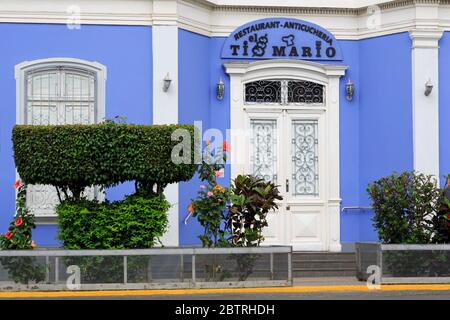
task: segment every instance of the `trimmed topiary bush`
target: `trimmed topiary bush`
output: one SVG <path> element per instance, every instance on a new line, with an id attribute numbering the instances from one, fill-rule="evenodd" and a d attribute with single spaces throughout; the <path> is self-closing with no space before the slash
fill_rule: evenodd
<path id="1" fill-rule="evenodd" d="M 101 124 L 91 125 L 67 125 L 45 126 L 17 125 L 13 130 L 14 159 L 20 177 L 26 184 L 43 184 L 56 186 L 59 193 L 64 193 L 67 199 L 69 191 L 73 198 L 78 199 L 85 188 L 91 186 L 113 186 L 126 181 L 135 181 L 137 189 L 141 188 L 155 194 L 162 194 L 164 188 L 168 184 L 191 179 L 197 168 L 194 162 L 194 142 L 196 132 L 193 125 L 140 125 L 106 122 Z M 185 161 L 181 163 L 172 161 L 173 150 L 179 151 L 177 155 L 184 157 Z M 182 140 L 185 145 L 185 149 L 174 149 Z M 180 137 L 179 130 L 185 133 L 188 141 L 184 141 Z"/>

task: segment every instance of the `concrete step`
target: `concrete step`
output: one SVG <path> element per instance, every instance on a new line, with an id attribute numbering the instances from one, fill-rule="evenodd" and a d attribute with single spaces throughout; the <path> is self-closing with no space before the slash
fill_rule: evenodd
<path id="1" fill-rule="evenodd" d="M 323 268 L 332 269 L 337 269 L 337 270 L 349 268 L 352 269 L 356 269 L 356 265 L 354 261 L 342 261 L 336 260 L 338 261 L 301 261 L 293 262 L 293 269 L 319 269 Z"/>
<path id="2" fill-rule="evenodd" d="M 355 253 L 351 253 L 347 252 L 343 253 L 339 253 L 317 252 L 294 252 L 293 255 L 293 261 L 312 261 L 316 260 L 325 261 L 331 260 L 350 261 L 354 261 L 356 260 Z"/>
<path id="3" fill-rule="evenodd" d="M 353 270 L 320 270 L 312 271 L 314 270 L 303 271 L 297 270 L 299 271 L 293 271 L 293 277 L 296 278 L 303 278 L 324 277 L 355 277 L 357 271 Z"/>
<path id="4" fill-rule="evenodd" d="M 355 276 L 356 272 L 356 260 L 355 253 L 349 252 L 342 253 L 324 252 L 294 252 L 292 260 L 293 276 L 298 278 L 307 277 L 334 277 Z"/>

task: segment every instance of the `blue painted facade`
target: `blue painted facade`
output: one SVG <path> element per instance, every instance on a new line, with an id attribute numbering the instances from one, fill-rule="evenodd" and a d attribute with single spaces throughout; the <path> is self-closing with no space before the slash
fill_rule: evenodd
<path id="1" fill-rule="evenodd" d="M 411 41 L 407 32 L 355 41 L 339 41 L 343 60 L 326 63 L 343 64 L 349 67 L 340 83 L 340 176 L 341 206 L 370 205 L 366 190 L 368 183 L 392 172 L 413 169 L 412 113 L 411 60 Z M 129 123 L 152 124 L 152 27 L 87 25 L 78 30 L 69 30 L 65 25 L 25 24 L 0 24 L 0 38 L 5 45 L 0 52 L 0 90 L 3 101 L 0 111 L 0 204 L 0 230 L 5 230 L 13 216 L 15 171 L 12 155 L 11 130 L 16 120 L 16 83 L 14 77 L 14 66 L 22 61 L 54 57 L 68 57 L 96 61 L 107 67 L 106 95 L 106 116 L 111 118 L 117 115 L 126 116 Z M 178 123 L 191 123 L 202 120 L 203 130 L 216 127 L 224 134 L 230 126 L 229 76 L 224 71 L 221 53 L 226 37 L 209 37 L 179 29 L 178 34 Z M 450 118 L 450 91 L 445 89 L 450 83 L 450 33 L 445 33 L 440 42 L 440 174 L 450 173 L 450 144 L 448 140 L 448 125 Z M 197 236 L 203 232 L 195 219 L 190 219 L 187 225 L 183 223 L 190 200 L 195 197 L 201 183 L 196 176 L 192 181 L 180 183 L 179 194 L 179 233 L 180 245 L 200 244 Z M 371 220 L 373 212 L 361 210 L 341 213 L 341 242 L 372 241 L 377 239 Z M 42 225 L 37 228 L 34 237 L 40 246 L 57 245 L 55 238 L 56 226 Z M 107 190 L 107 197 L 112 200 L 119 199 L 133 190 L 129 183 Z M 353 81 L 356 91 L 352 102 L 345 99 L 345 84 L 349 78 Z M 226 90 L 223 100 L 217 100 L 215 94 L 216 84 L 220 78 L 224 81 Z M 224 185 L 230 180 L 230 167 L 225 170 Z"/>
<path id="2" fill-rule="evenodd" d="M 356 91 L 352 102 L 347 101 L 344 94 L 340 94 L 340 186 L 342 202 L 341 206 L 370 205 L 366 190 L 368 183 L 394 171 L 412 170 L 412 115 L 411 84 L 411 43 L 407 33 L 403 33 L 359 41 L 339 41 L 343 56 L 343 62 L 328 62 L 349 66 L 345 76 L 340 79 L 340 91 L 345 93 L 345 84 L 349 78 L 354 82 Z M 183 99 L 187 99 L 190 105 L 199 107 L 206 112 L 196 119 L 210 124 L 210 128 L 218 128 L 224 133 L 230 126 L 230 104 L 228 95 L 220 102 L 215 97 L 215 86 L 220 77 L 225 81 L 225 87 L 229 89 L 229 78 L 224 71 L 223 64 L 227 60 L 219 58 L 226 37 L 209 38 L 186 31 L 179 31 L 179 62 L 180 70 L 187 68 L 199 71 L 186 73 L 189 79 L 180 78 L 180 86 L 192 89 L 180 92 L 180 107 L 184 104 Z M 341 242 L 373 241 L 378 238 L 372 226 L 371 218 L 374 214 L 369 210 L 341 212 Z M 200 230 L 195 220 L 191 219 L 187 226 L 180 222 L 180 242 L 199 243 L 196 237 Z M 186 216 L 186 208 L 189 202 L 185 197 L 188 193 L 193 198 L 200 182 L 194 180 L 185 185 L 193 185 L 194 189 L 184 188 L 180 192 L 180 220 Z M 210 61 L 209 72 L 209 85 L 200 87 L 191 84 L 204 81 L 205 61 Z M 187 113 L 184 117 L 181 110 L 179 122 L 192 122 L 192 113 Z M 210 95 L 210 105 L 204 108 L 204 95 Z M 207 51 L 210 58 L 202 57 Z M 195 48 L 187 44 L 195 42 Z M 228 181 L 230 176 L 226 176 L 224 181 Z M 191 53 L 195 51 L 194 60 Z"/>
<path id="3" fill-rule="evenodd" d="M 450 32 L 444 32 L 442 37 L 439 42 L 439 98 L 439 120 L 440 118 L 439 127 L 439 149 L 441 181 L 442 187 L 445 183 L 443 176 L 450 173 L 450 90 L 446 89 L 450 87 Z"/>
<path id="4" fill-rule="evenodd" d="M 24 61 L 55 57 L 65 57 L 82 59 L 99 62 L 107 67 L 106 96 L 106 118 L 112 118 L 117 115 L 126 116 L 129 123 L 144 123 L 151 124 L 152 118 L 152 54 L 151 47 L 152 39 L 151 27 L 131 26 L 114 26 L 86 25 L 78 30 L 70 30 L 64 25 L 50 24 L 0 24 L 0 38 L 2 42 L 0 53 L 0 91 L 3 101 L 0 110 L 0 162 L 1 166 L 0 183 L 1 195 L 0 230 L 5 230 L 13 216 L 15 208 L 15 193 L 12 186 L 15 179 L 15 172 L 12 152 L 11 131 L 16 121 L 16 83 L 14 75 L 14 69 L 15 65 Z M 34 237 L 41 246 L 58 245 L 55 237 L 57 228 L 53 225 L 40 225 L 35 232 Z M 122 198 L 124 193 L 132 193 L 131 185 L 126 184 L 107 191 L 107 197 L 111 199 Z"/>

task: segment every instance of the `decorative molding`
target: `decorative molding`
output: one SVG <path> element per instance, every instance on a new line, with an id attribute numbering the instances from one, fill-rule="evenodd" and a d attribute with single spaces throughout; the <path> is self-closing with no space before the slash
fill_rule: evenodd
<path id="1" fill-rule="evenodd" d="M 302 2 L 302 6 L 295 6 L 295 1 L 286 1 L 278 6 L 268 5 L 268 1 L 251 5 L 252 0 L 242 1 L 245 5 L 235 5 L 228 2 L 215 0 L 118 0 L 114 1 L 92 0 L 42 0 L 38 2 L 31 0 L 12 0 L 4 2 L 0 11 L 0 22 L 25 23 L 45 23 L 66 24 L 70 17 L 66 10 L 73 4 L 81 9 L 79 20 L 81 24 L 127 25 L 172 25 L 207 36 L 227 36 L 237 27 L 249 21 L 267 17 L 279 16 L 307 20 L 322 26 L 334 34 L 337 39 L 355 40 L 409 31 L 416 28 L 429 27 L 440 27 L 443 31 L 450 30 L 450 0 L 418 0 L 366 1 L 362 2 L 341 0 L 322 7 L 316 0 Z M 367 8 L 375 8 L 379 8 L 380 26 L 366 26 L 370 15 Z"/>
<path id="2" fill-rule="evenodd" d="M 412 48 L 439 48 L 438 43 L 443 34 L 443 30 L 435 28 L 437 29 L 414 29 L 410 31 L 410 37 L 412 41 Z"/>

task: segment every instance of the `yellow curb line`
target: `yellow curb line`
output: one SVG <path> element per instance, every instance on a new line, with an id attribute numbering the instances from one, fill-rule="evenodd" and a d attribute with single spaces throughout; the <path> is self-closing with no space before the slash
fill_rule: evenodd
<path id="1" fill-rule="evenodd" d="M 450 284 L 421 284 L 417 285 L 384 285 L 379 289 L 370 289 L 364 285 L 348 285 L 326 286 L 305 286 L 269 288 L 235 288 L 213 289 L 175 289 L 153 290 L 135 290 L 117 291 L 113 290 L 97 291 L 60 291 L 56 292 L 52 291 L 46 292 L 42 291 L 30 292 L 26 291 L 18 292 L 0 292 L 0 298 L 35 298 L 82 297 L 129 296 L 145 296 L 168 295 L 186 295 L 232 293 L 309 293 L 332 292 L 371 291 L 377 292 L 378 291 L 445 291 L 450 290 Z"/>

